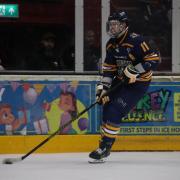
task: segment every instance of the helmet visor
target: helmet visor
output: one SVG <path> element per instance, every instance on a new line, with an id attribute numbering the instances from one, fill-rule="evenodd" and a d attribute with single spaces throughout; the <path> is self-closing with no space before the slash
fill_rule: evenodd
<path id="1" fill-rule="evenodd" d="M 125 30 L 126 26 L 126 23 L 118 21 L 119 20 L 111 20 L 107 22 L 106 26 L 106 30 L 109 35 L 114 37 L 118 36 L 121 32 Z"/>

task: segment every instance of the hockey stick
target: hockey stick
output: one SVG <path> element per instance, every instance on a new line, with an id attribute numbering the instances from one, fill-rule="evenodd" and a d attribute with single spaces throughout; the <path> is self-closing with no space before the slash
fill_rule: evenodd
<path id="1" fill-rule="evenodd" d="M 52 134 L 49 136 L 43 141 L 39 144 L 26 154 L 23 156 L 19 158 L 7 158 L 3 160 L 3 164 L 12 164 L 23 160 L 29 156 L 31 154 L 38 149 L 48 141 L 53 138 L 53 137 L 64 129 L 70 124 L 77 119 L 86 112 L 98 103 L 97 101 L 93 103 L 89 106 L 89 107 L 85 109 L 81 112 L 74 118 L 73 118 L 62 126 L 57 129 L 59 130 L 57 130 Z"/>
<path id="2" fill-rule="evenodd" d="M 88 111 L 97 104 L 98 104 L 98 101 L 96 101 L 93 103 L 88 107 L 81 112 L 74 118 L 73 118 L 62 126 L 58 128 L 58 130 L 54 132 L 54 133 L 49 136 L 43 141 L 27 153 L 21 157 L 17 158 L 8 158 L 4 159 L 2 163 L 5 164 L 11 164 L 22 161 L 23 160 L 33 153 L 35 151 L 38 149 L 51 139 L 57 134 L 66 128 L 66 127 L 77 119 L 86 112 Z M 118 84 L 107 91 L 104 95 L 105 96 L 107 95 L 116 89 L 121 83 L 118 83 Z"/>

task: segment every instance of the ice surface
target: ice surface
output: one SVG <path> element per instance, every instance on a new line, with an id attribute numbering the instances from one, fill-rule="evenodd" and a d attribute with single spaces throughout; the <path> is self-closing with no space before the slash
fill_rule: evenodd
<path id="1" fill-rule="evenodd" d="M 0 180 L 62 180 L 180 180 L 180 152 L 113 152 L 106 163 L 100 164 L 88 164 L 88 153 L 71 153 L 49 154 L 33 154 L 28 157 L 22 161 L 14 164 L 9 165 L 5 164 L 0 164 Z M 21 155 L 6 155 L 0 154 L 0 162 L 2 162 L 6 158 L 13 158 L 21 157 Z"/>

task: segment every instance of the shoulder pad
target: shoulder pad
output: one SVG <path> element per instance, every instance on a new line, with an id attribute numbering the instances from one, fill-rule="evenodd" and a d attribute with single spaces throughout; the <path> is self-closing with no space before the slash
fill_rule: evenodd
<path id="1" fill-rule="evenodd" d="M 144 40 L 143 36 L 140 35 L 135 33 L 131 33 L 129 36 L 130 38 L 130 42 L 131 42 L 136 45 L 141 44 Z"/>
<path id="2" fill-rule="evenodd" d="M 106 50 L 115 48 L 115 40 L 116 39 L 110 38 L 106 44 Z"/>
<path id="3" fill-rule="evenodd" d="M 140 36 L 140 35 L 133 32 L 133 33 L 130 34 L 130 37 L 134 39 L 135 38 L 141 37 Z"/>

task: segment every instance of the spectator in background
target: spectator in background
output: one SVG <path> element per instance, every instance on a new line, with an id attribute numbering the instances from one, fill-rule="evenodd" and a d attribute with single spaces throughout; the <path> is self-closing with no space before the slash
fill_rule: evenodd
<path id="1" fill-rule="evenodd" d="M 64 50 L 63 54 L 62 55 L 62 59 L 64 60 L 65 64 L 65 70 L 68 71 L 75 71 L 75 41 L 74 36 L 72 36 L 70 42 Z"/>
<path id="2" fill-rule="evenodd" d="M 97 71 L 99 70 L 100 58 L 100 47 L 99 49 L 95 43 L 95 35 L 94 31 L 90 30 L 88 30 L 85 32 L 84 43 L 84 70 L 87 71 Z"/>
<path id="3" fill-rule="evenodd" d="M 30 56 L 27 61 L 28 65 L 28 70 L 50 70 L 66 70 L 66 66 L 62 58 L 62 51 L 58 46 L 57 40 L 55 34 L 54 34 L 50 32 L 46 32 L 42 37 L 38 45 L 34 50 Z"/>
<path id="4" fill-rule="evenodd" d="M 9 61 L 9 57 L 7 55 L 7 50 L 3 47 L 1 45 L 3 44 L 0 44 L 0 67 L 0 71 L 4 70 L 8 70 Z M 1 41 L 0 43 L 5 43 Z"/>
<path id="5" fill-rule="evenodd" d="M 0 58 L 0 71 L 5 70 L 5 69 L 2 63 L 2 60 Z"/>

